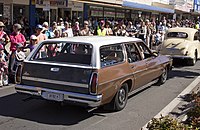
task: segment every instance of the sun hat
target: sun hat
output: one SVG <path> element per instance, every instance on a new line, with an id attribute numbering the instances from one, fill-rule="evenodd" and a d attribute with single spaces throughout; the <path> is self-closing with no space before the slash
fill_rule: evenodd
<path id="1" fill-rule="evenodd" d="M 36 29 L 40 29 L 43 30 L 43 26 L 39 24 L 36 26 Z"/>
<path id="2" fill-rule="evenodd" d="M 30 40 L 37 40 L 37 37 L 35 35 L 31 35 Z"/>
<path id="3" fill-rule="evenodd" d="M 42 25 L 42 26 L 47 27 L 49 26 L 48 22 L 44 22 Z"/>
<path id="4" fill-rule="evenodd" d="M 19 24 L 17 23 L 12 26 L 17 29 L 22 29 L 22 26 Z"/>
<path id="5" fill-rule="evenodd" d="M 5 26 L 3 22 L 0 22 L 0 27 L 4 27 Z"/>

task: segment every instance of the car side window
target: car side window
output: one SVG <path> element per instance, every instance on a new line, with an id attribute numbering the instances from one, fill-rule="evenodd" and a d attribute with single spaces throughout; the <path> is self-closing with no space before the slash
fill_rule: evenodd
<path id="1" fill-rule="evenodd" d="M 135 43 L 128 43 L 130 44 L 125 44 L 126 49 L 127 53 L 128 61 L 130 63 L 135 62 L 141 60 L 139 52 L 135 45 Z"/>
<path id="2" fill-rule="evenodd" d="M 200 31 L 197 31 L 194 36 L 194 40 L 199 40 L 200 42 Z"/>
<path id="3" fill-rule="evenodd" d="M 142 59 L 146 59 L 153 56 L 152 55 L 152 54 L 149 48 L 142 42 L 138 42 L 136 43 L 140 51 L 140 52 Z"/>
<path id="4" fill-rule="evenodd" d="M 124 61 L 124 56 L 122 46 L 122 44 L 118 44 L 116 45 L 102 46 L 100 49 L 100 57 L 101 67 L 109 66 L 115 64 L 119 63 Z"/>
<path id="5" fill-rule="evenodd" d="M 199 32 L 196 32 L 194 36 L 194 40 L 199 40 Z"/>

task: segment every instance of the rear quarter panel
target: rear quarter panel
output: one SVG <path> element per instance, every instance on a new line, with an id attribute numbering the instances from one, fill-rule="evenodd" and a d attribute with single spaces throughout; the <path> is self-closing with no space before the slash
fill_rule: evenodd
<path id="1" fill-rule="evenodd" d="M 98 92 L 102 94 L 103 94 L 102 104 L 105 104 L 110 102 L 113 98 L 120 87 L 122 83 L 123 83 L 128 80 L 134 81 L 133 78 L 130 68 L 128 64 L 129 63 L 124 62 L 119 64 L 106 67 L 103 68 L 98 71 L 99 75 L 99 81 Z"/>

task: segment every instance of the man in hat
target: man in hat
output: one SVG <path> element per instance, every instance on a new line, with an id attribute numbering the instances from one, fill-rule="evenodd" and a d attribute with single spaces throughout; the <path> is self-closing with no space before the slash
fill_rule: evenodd
<path id="1" fill-rule="evenodd" d="M 35 30 L 36 30 L 35 36 L 37 37 L 37 43 L 41 42 L 42 41 L 47 39 L 46 35 L 42 33 L 43 29 L 43 26 L 39 24 L 37 25 Z"/>

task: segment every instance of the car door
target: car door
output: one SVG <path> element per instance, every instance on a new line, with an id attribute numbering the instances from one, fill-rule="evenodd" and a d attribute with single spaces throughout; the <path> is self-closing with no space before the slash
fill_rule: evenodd
<path id="1" fill-rule="evenodd" d="M 147 75 L 146 71 L 147 69 L 146 62 L 142 60 L 142 57 L 141 59 L 140 53 L 136 46 L 134 42 L 129 42 L 131 43 L 126 43 L 125 45 L 127 54 L 128 62 L 129 65 L 133 75 L 134 80 L 134 84 L 133 89 L 135 89 L 144 85 L 147 83 L 147 79 L 146 81 Z"/>
<path id="2" fill-rule="evenodd" d="M 162 66 L 160 65 L 160 61 L 158 57 L 159 56 L 154 55 L 146 45 L 142 42 L 138 42 L 136 43 L 138 48 L 140 52 L 141 58 L 142 56 L 142 61 L 144 61 L 146 65 L 146 72 L 145 70 L 146 79 L 145 77 L 146 82 L 149 82 L 157 78 L 161 75 L 162 71 Z"/>

